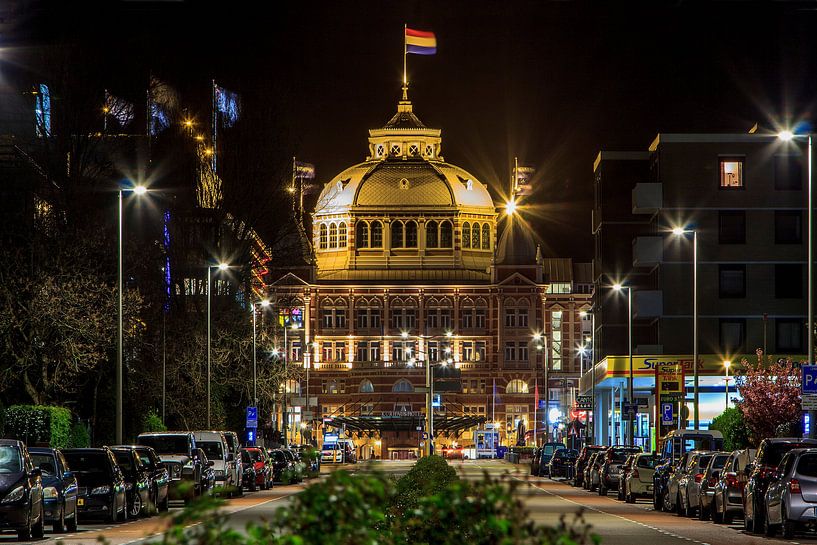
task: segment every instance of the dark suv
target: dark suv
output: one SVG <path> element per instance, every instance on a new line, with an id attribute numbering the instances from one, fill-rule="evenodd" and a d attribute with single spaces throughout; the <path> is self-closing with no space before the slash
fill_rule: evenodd
<path id="1" fill-rule="evenodd" d="M 642 452 L 641 446 L 613 446 L 608 449 L 604 456 L 599 473 L 599 483 L 598 492 L 600 496 L 606 496 L 609 489 L 617 490 L 619 485 L 620 471 L 621 467 L 625 462 L 628 456 Z"/>
<path id="2" fill-rule="evenodd" d="M 137 444 L 152 447 L 170 474 L 170 492 L 171 498 L 179 498 L 187 501 L 193 496 L 200 496 L 203 492 L 202 482 L 205 469 L 199 456 L 196 442 L 193 432 L 152 432 L 140 434 L 137 438 Z M 190 488 L 185 491 L 179 487 L 184 483 Z"/>
<path id="3" fill-rule="evenodd" d="M 589 445 L 582 448 L 575 463 L 573 485 L 580 488 L 583 484 L 584 472 L 589 459 L 591 455 L 607 448 L 608 447 L 597 445 Z"/>
<path id="4" fill-rule="evenodd" d="M 768 486 L 783 456 L 789 451 L 796 448 L 816 448 L 817 440 L 802 438 L 769 438 L 762 441 L 759 447 L 754 462 L 746 467 L 745 472 L 748 477 L 743 496 L 744 516 L 744 527 L 746 531 L 762 532 L 764 527 L 764 515 L 766 511 L 765 496 Z"/>

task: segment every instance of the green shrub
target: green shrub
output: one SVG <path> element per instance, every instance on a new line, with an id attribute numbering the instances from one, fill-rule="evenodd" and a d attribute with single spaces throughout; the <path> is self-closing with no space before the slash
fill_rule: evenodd
<path id="1" fill-rule="evenodd" d="M 72 418 L 69 410 L 61 407 L 49 406 L 15 405 L 5 410 L 6 428 L 6 433 L 10 436 L 21 440 L 30 445 L 39 444 L 46 444 L 55 448 L 63 448 L 69 445 L 70 439 Z"/>
<path id="2" fill-rule="evenodd" d="M 434 455 L 422 458 L 404 475 L 397 482 L 394 508 L 398 511 L 405 511 L 415 507 L 420 497 L 433 495 L 444 489 L 450 484 L 459 480 L 456 470 L 449 465 L 442 457 Z"/>
<path id="3" fill-rule="evenodd" d="M 743 448 L 750 446 L 749 430 L 744 420 L 741 410 L 737 408 L 727 408 L 722 414 L 713 419 L 709 429 L 720 431 L 724 438 L 724 450 L 730 451 Z"/>
<path id="4" fill-rule="evenodd" d="M 167 431 L 167 428 L 155 409 L 152 409 L 146 413 L 143 419 L 143 432 L 160 432 Z"/>
<path id="5" fill-rule="evenodd" d="M 82 422 L 75 422 L 71 429 L 70 439 L 68 447 L 71 448 L 85 448 L 90 447 L 90 434 L 88 429 Z"/>

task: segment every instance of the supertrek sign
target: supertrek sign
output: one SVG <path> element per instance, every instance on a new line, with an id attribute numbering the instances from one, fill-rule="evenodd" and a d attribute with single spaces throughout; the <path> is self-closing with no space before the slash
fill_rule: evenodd
<path id="1" fill-rule="evenodd" d="M 692 355 L 664 355 L 654 356 L 634 355 L 632 359 L 633 363 L 633 374 L 637 376 L 647 376 L 654 377 L 657 372 L 662 372 L 663 368 L 674 369 L 679 367 L 683 369 L 685 375 L 690 376 L 694 374 Z M 606 363 L 606 377 L 621 377 L 629 375 L 629 356 L 610 356 L 604 359 L 602 364 Z M 699 357 L 698 370 L 699 375 L 723 375 L 723 359 L 710 355 L 703 355 Z M 741 370 L 740 359 L 734 358 L 732 362 L 732 369 Z"/>

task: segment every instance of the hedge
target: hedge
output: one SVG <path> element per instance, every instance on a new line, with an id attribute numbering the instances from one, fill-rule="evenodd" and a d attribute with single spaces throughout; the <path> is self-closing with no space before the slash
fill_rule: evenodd
<path id="1" fill-rule="evenodd" d="M 5 412 L 5 435 L 14 438 L 24 441 L 27 445 L 46 445 L 56 448 L 64 448 L 70 446 L 72 435 L 72 414 L 67 408 L 52 406 L 14 405 L 7 408 Z"/>

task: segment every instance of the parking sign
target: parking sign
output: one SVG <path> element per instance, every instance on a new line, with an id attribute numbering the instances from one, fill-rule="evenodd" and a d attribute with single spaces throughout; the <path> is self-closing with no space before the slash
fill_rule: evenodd
<path id="1" fill-rule="evenodd" d="M 257 407 L 247 407 L 246 414 L 246 428 L 257 428 L 257 420 L 258 422 L 257 413 Z"/>
<path id="2" fill-rule="evenodd" d="M 674 420 L 673 415 L 673 403 L 661 403 L 661 421 L 663 425 L 669 425 L 673 424 Z"/>
<path id="3" fill-rule="evenodd" d="M 817 394 L 817 365 L 802 365 L 802 394 Z"/>

